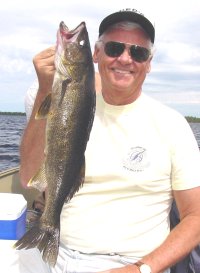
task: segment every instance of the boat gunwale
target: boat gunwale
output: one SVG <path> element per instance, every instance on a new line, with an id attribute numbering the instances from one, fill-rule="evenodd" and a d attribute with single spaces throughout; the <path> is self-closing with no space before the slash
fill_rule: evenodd
<path id="1" fill-rule="evenodd" d="M 12 175 L 19 172 L 20 167 L 18 166 L 19 167 L 15 167 L 1 171 L 0 174 L 0 179 L 10 175 Z"/>

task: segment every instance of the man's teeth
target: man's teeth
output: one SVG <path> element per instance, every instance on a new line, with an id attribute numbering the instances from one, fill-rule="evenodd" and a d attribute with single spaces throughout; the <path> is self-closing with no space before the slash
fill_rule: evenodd
<path id="1" fill-rule="evenodd" d="M 117 69 L 113 69 L 115 72 L 123 74 L 131 74 L 133 72 L 131 71 L 123 70 Z"/>

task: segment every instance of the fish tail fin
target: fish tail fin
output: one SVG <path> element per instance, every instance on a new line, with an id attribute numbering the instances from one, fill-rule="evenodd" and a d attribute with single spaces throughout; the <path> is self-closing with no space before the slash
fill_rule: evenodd
<path id="1" fill-rule="evenodd" d="M 58 254 L 59 247 L 60 227 L 54 228 L 50 227 L 46 228 L 40 227 L 39 225 L 33 227 L 28 231 L 26 232 L 24 236 L 15 243 L 13 247 L 17 249 L 17 250 L 24 249 L 29 249 L 37 247 L 42 253 L 43 260 L 48 263 L 49 263 L 49 265 L 54 267 L 56 263 Z"/>

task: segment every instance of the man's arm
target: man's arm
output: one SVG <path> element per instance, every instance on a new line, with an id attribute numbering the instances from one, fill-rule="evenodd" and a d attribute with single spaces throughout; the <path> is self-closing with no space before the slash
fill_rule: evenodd
<path id="1" fill-rule="evenodd" d="M 152 263 L 153 272 L 161 272 L 166 268 L 176 263 L 189 253 L 200 241 L 200 203 L 199 199 L 200 193 L 200 186 L 192 189 L 187 190 L 175 191 L 173 192 L 180 215 L 180 222 L 171 232 L 165 241 L 161 246 L 143 259 L 147 262 Z"/>
<path id="2" fill-rule="evenodd" d="M 176 201 L 179 210 L 181 222 L 171 231 L 169 235 L 163 243 L 156 249 L 141 259 L 141 261 L 151 266 L 152 273 L 160 273 L 171 266 L 176 263 L 189 253 L 195 246 L 199 244 L 200 240 L 200 203 L 199 199 L 200 193 L 200 186 L 192 189 L 179 191 L 174 191 L 174 197 Z M 101 273 L 139 273 L 139 269 L 133 265 L 128 265 L 121 268 L 108 270 Z"/>
<path id="3" fill-rule="evenodd" d="M 46 120 L 35 120 L 35 116 L 42 102 L 49 92 L 51 92 L 54 74 L 55 70 L 54 63 L 55 48 L 52 47 L 47 49 L 36 55 L 33 61 L 38 78 L 39 83 L 39 87 L 31 116 L 23 135 L 20 147 L 20 176 L 22 184 L 25 188 L 29 180 L 37 171 L 41 165 L 44 159 L 45 135 Z"/>

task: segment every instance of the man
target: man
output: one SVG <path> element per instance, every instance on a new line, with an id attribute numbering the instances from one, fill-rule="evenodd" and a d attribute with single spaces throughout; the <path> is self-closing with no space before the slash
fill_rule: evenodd
<path id="1" fill-rule="evenodd" d="M 142 86 L 147 74 L 151 69 L 151 64 L 155 34 L 154 27 L 148 19 L 135 10 L 125 10 L 107 16 L 101 23 L 99 29 L 99 39 L 96 44 L 93 57 L 98 66 L 101 78 L 102 90 L 97 96 L 97 105 L 94 123 L 86 151 L 86 175 L 84 185 L 68 204 L 64 205 L 61 216 L 61 236 L 60 251 L 56 267 L 49 272 L 71 272 L 138 273 L 148 273 L 169 272 L 168 268 L 189 253 L 200 241 L 200 204 L 199 200 L 200 188 L 200 178 L 199 167 L 200 157 L 197 143 L 187 122 L 181 115 L 146 96 L 142 92 Z M 34 63 L 39 82 L 39 88 L 34 105 L 32 114 L 21 143 L 21 167 L 20 172 L 23 185 L 34 175 L 44 159 L 45 120 L 35 121 L 34 116 L 42 101 L 51 88 L 54 74 L 54 48 L 50 48 L 37 55 L 34 59 Z M 173 197 L 175 198 L 180 214 L 181 222 L 169 234 L 169 213 Z"/>

